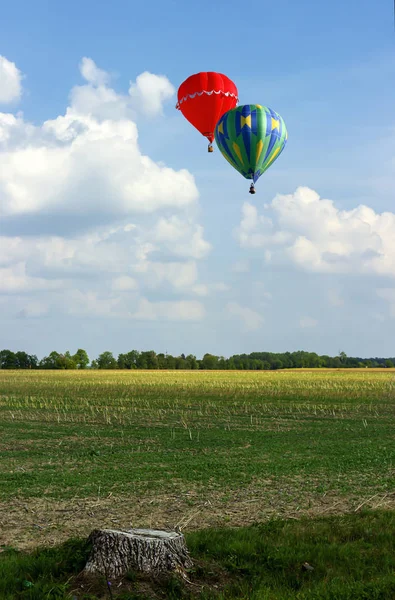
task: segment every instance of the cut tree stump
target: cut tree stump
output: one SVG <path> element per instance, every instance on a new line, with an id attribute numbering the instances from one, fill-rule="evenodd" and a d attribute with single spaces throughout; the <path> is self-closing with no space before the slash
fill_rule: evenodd
<path id="1" fill-rule="evenodd" d="M 107 529 L 92 531 L 89 537 L 89 541 L 92 546 L 92 550 L 84 570 L 89 573 L 100 573 L 108 577 L 120 577 L 130 570 L 136 570 L 156 575 L 173 571 L 179 572 L 185 576 L 185 569 L 193 566 L 183 535 L 179 532 L 168 532 L 160 530 L 142 529 L 133 529 L 124 531 Z"/>

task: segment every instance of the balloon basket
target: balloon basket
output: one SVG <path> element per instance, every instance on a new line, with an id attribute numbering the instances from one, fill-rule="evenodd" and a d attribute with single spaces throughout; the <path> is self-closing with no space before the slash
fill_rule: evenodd
<path id="1" fill-rule="evenodd" d="M 208 147 L 208 152 L 211 153 L 215 150 L 214 149 L 212 145 L 210 143 Z"/>

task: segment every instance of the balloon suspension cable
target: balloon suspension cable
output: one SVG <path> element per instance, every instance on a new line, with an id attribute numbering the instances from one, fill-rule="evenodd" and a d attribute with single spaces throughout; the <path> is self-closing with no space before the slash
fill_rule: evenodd
<path id="1" fill-rule="evenodd" d="M 211 153 L 214 151 L 211 141 L 208 146 L 208 152 Z"/>
<path id="2" fill-rule="evenodd" d="M 254 183 L 251 183 L 251 185 L 249 191 L 250 194 L 254 194 L 256 193 L 254 185 Z"/>

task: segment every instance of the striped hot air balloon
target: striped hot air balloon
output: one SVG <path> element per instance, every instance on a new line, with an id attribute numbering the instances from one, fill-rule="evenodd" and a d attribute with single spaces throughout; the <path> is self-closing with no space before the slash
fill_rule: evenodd
<path id="1" fill-rule="evenodd" d="M 255 104 L 248 104 L 239 106 L 228 111 L 219 119 L 215 129 L 215 140 L 221 152 L 230 164 L 246 178 L 253 181 L 250 188 L 250 193 L 255 193 L 254 184 L 265 171 L 269 168 L 282 152 L 287 142 L 288 133 L 284 122 L 280 115 L 268 107 Z"/>

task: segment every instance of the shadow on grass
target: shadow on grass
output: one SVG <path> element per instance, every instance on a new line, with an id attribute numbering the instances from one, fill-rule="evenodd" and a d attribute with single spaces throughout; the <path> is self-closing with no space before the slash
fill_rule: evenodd
<path id="1" fill-rule="evenodd" d="M 187 574 L 193 584 L 188 584 L 173 576 L 157 579 L 131 572 L 121 580 L 111 582 L 112 597 L 118 600 L 159 599 L 247 600 L 393 600 L 395 596 L 395 513 L 390 511 L 365 511 L 360 513 L 312 519 L 288 520 L 274 520 L 246 528 L 208 529 L 187 534 L 186 538 L 195 566 Z M 6 600 L 25 598 L 30 600 L 61 599 L 93 600 L 110 598 L 105 578 L 87 578 L 81 573 L 90 551 L 85 540 L 71 540 L 55 548 L 39 549 L 29 554 L 5 547 L 0 555 L 0 598 Z M 305 562 L 313 568 L 304 567 Z"/>

